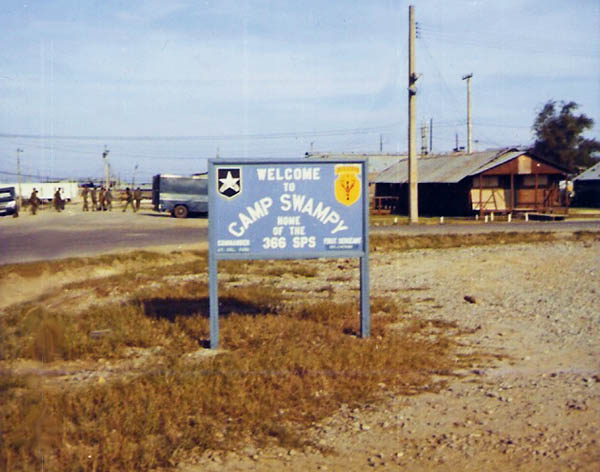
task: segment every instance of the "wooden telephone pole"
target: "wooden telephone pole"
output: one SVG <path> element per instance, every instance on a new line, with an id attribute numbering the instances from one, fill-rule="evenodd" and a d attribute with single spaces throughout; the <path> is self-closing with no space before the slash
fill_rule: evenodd
<path id="1" fill-rule="evenodd" d="M 469 155 L 472 151 L 472 129 L 471 114 L 470 91 L 471 90 L 470 85 L 470 79 L 474 76 L 471 72 L 470 74 L 465 75 L 462 79 L 467 81 L 467 152 Z"/>
<path id="2" fill-rule="evenodd" d="M 415 84 L 417 80 L 417 75 L 415 71 L 415 34 L 414 5 L 409 5 L 409 57 L 408 80 L 408 165 L 409 203 L 409 221 L 411 224 L 418 223 L 418 176 L 416 146 L 416 113 L 415 106 L 417 90 Z"/>
<path id="3" fill-rule="evenodd" d="M 108 150 L 106 146 L 105 145 L 105 149 L 103 152 L 102 156 L 103 158 L 105 179 L 105 187 L 107 190 L 110 186 L 110 164 L 108 160 L 108 155 L 110 151 Z"/>
<path id="4" fill-rule="evenodd" d="M 17 209 L 20 210 L 22 205 L 22 197 L 21 176 L 20 155 L 23 151 L 23 149 L 19 148 L 18 147 L 16 151 L 17 153 L 17 163 L 18 185 L 18 192 L 17 205 Z"/>

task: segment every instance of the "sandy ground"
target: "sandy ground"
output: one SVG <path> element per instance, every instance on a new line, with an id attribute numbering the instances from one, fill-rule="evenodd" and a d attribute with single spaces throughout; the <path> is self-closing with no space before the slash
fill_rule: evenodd
<path id="1" fill-rule="evenodd" d="M 179 469 L 188 472 L 227 470 L 232 471 L 306 470 L 361 471 L 366 469 L 423 471 L 432 470 L 518 470 L 527 471 L 600 470 L 600 263 L 600 237 L 594 242 L 563 242 L 551 244 L 500 246 L 443 250 L 417 250 L 390 256 L 375 256 L 372 266 L 373 292 L 410 299 L 413 313 L 426 319 L 453 321 L 473 332 L 462 338 L 465 351 L 480 350 L 505 356 L 455 377 L 441 393 L 399 398 L 389 394 L 380 403 L 353 410 L 343 408 L 333 417 L 313 427 L 312 433 L 318 444 L 331 450 L 330 455 L 315 451 L 257 450 L 249 446 L 242 454 L 207 455 Z"/>
<path id="2" fill-rule="evenodd" d="M 600 265 L 600 232 L 595 241 L 579 242 L 565 240 L 553 243 L 504 245 L 440 250 L 416 250 L 392 254 L 374 252 L 371 258 L 371 295 L 395 297 L 407 303 L 412 314 L 425 319 L 455 322 L 470 334 L 461 335 L 463 353 L 475 351 L 496 355 L 484 364 L 450 378 L 447 388 L 437 394 L 427 393 L 410 397 L 398 397 L 383 391 L 381 402 L 351 410 L 343 405 L 337 414 L 312 427 L 311 436 L 321 448 L 331 450 L 328 454 L 311 449 L 301 452 L 282 449 L 257 449 L 249 445 L 241 453 L 207 454 L 179 467 L 182 472 L 217 471 L 325 470 L 350 472 L 368 469 L 425 471 L 430 470 L 550 470 L 600 470 Z M 26 280 L 0 281 L 0 307 L 40 295 L 47 289 L 40 279 Z M 61 283 L 77 280 L 85 275 L 74 272 L 58 275 Z M 337 264 L 331 264 L 331 269 L 320 274 L 315 283 L 327 283 Z M 345 290 L 356 294 L 357 282 L 348 282 Z M 430 336 L 437 335 L 433 326 Z"/>

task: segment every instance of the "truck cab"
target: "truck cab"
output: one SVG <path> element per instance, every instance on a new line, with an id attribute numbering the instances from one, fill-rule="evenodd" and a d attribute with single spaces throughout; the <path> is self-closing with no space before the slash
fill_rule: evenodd
<path id="1" fill-rule="evenodd" d="M 14 187 L 4 187 L 0 189 L 0 216 L 8 215 L 12 215 L 17 218 L 19 211 L 15 189 Z"/>

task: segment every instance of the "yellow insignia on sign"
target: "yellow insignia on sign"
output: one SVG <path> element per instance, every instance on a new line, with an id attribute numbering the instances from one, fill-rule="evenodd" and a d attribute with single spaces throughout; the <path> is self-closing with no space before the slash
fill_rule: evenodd
<path id="1" fill-rule="evenodd" d="M 335 170 L 336 178 L 334 186 L 334 191 L 336 199 L 338 202 L 344 205 L 349 206 L 353 204 L 359 199 L 361 191 L 361 182 L 358 176 L 360 173 L 360 165 L 336 165 Z"/>

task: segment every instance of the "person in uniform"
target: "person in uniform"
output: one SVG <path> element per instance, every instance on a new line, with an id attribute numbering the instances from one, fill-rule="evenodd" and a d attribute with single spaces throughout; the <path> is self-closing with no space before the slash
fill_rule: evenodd
<path id="1" fill-rule="evenodd" d="M 92 211 L 97 211 L 97 202 L 98 204 L 96 189 L 95 187 L 92 187 L 91 193 L 92 205 Z"/>
<path id="2" fill-rule="evenodd" d="M 88 200 L 89 191 L 88 187 L 84 187 L 82 188 L 82 192 L 83 206 L 82 211 L 89 211 Z"/>
<path id="3" fill-rule="evenodd" d="M 113 200 L 112 192 L 110 187 L 109 186 L 105 193 L 104 197 L 105 201 L 105 210 L 112 211 L 112 198 Z"/>
<path id="4" fill-rule="evenodd" d="M 129 187 L 127 187 L 125 191 L 125 208 L 124 206 L 123 211 L 124 213 L 127 209 L 128 205 L 131 204 L 132 209 L 135 213 L 135 208 L 133 202 L 133 196 L 131 191 Z"/>
<path id="5" fill-rule="evenodd" d="M 98 204 L 98 211 L 102 211 L 106 210 L 105 192 L 106 192 L 104 187 L 102 185 L 99 191 Z"/>
<path id="6" fill-rule="evenodd" d="M 36 215 L 39 205 L 39 200 L 37 196 L 38 193 L 36 188 L 34 188 L 30 196 L 29 200 L 30 208 L 32 215 Z"/>
<path id="7" fill-rule="evenodd" d="M 139 211 L 140 209 L 142 196 L 142 192 L 140 188 L 138 187 L 137 187 L 134 192 L 133 197 L 135 202 L 134 211 Z"/>
<path id="8" fill-rule="evenodd" d="M 53 201 L 54 207 L 57 212 L 60 212 L 62 208 L 62 200 L 60 192 L 60 188 L 57 188 L 54 194 Z"/>

